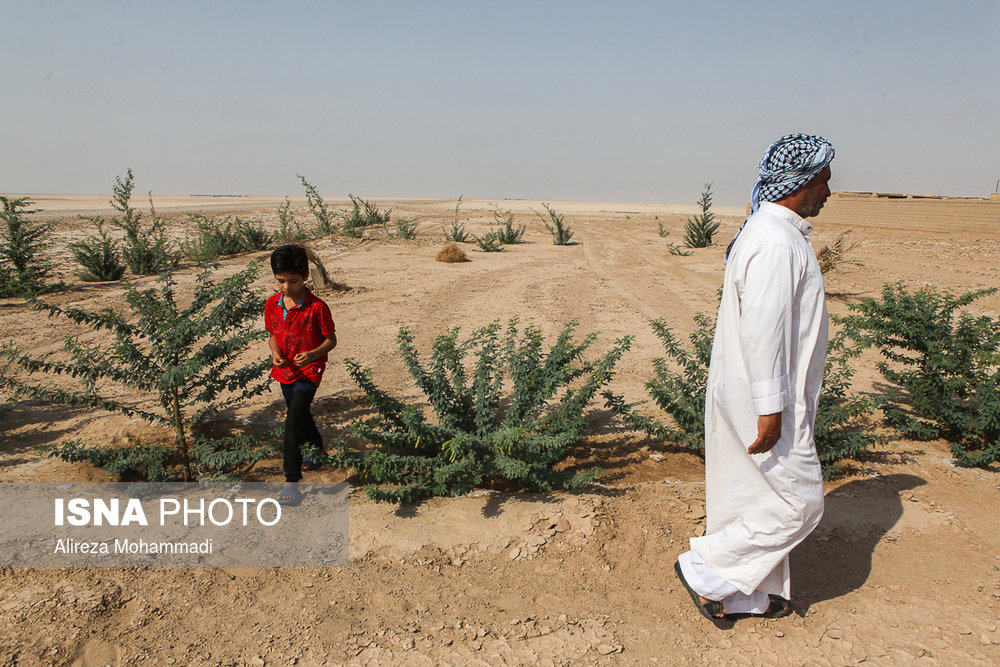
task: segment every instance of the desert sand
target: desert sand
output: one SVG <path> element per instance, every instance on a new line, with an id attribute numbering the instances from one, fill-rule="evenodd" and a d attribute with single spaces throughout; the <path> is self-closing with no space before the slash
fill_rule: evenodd
<path id="1" fill-rule="evenodd" d="M 351 495 L 350 565 L 344 568 L 88 569 L 3 568 L 0 573 L 1 664 L 409 665 L 584 664 L 929 664 L 988 665 L 1000 663 L 1000 481 L 997 471 L 956 467 L 945 442 L 915 442 L 896 438 L 869 457 L 848 463 L 848 474 L 827 484 L 827 511 L 819 528 L 792 554 L 794 615 L 777 621 L 743 620 L 720 630 L 701 617 L 671 571 L 675 558 L 704 526 L 703 464 L 698 456 L 624 429 L 595 401 L 588 412 L 589 432 L 567 464 L 606 470 L 599 483 L 577 491 L 546 494 L 487 491 L 400 508 L 372 503 L 358 489 Z M 551 335 L 576 318 L 581 333 L 600 331 L 593 356 L 627 333 L 637 340 L 619 364 L 612 389 L 651 414 L 657 414 L 644 389 L 653 359 L 664 355 L 647 322 L 661 316 L 686 335 L 695 313 L 714 311 L 724 247 L 743 219 L 743 207 L 714 209 L 723 221 L 716 246 L 682 257 L 668 255 L 666 243 L 680 243 L 690 206 L 608 203 L 550 202 L 576 233 L 574 246 L 555 247 L 537 216 L 542 202 L 496 201 L 528 226 L 527 243 L 489 254 L 465 245 L 470 263 L 435 263 L 455 201 L 382 199 L 378 203 L 420 223 L 416 241 L 391 239 L 384 230 L 369 230 L 363 239 L 325 238 L 312 243 L 334 278 L 351 289 L 320 294 L 331 305 L 340 340 L 313 409 L 324 435 L 340 434 L 369 410 L 340 360 L 350 356 L 373 368 L 377 384 L 403 399 L 420 397 L 396 353 L 395 336 L 401 324 L 411 327 L 421 350 L 449 327 L 472 328 L 517 316 Z M 829 309 L 841 314 L 850 300 L 878 295 L 883 282 L 899 280 L 963 291 L 1000 285 L 1000 200 L 905 199 L 837 192 L 816 220 L 812 241 L 817 249 L 847 229 L 859 244 L 844 265 L 826 275 Z M 107 480 L 103 470 L 39 456 L 36 447 L 74 437 L 99 443 L 159 437 L 152 427 L 101 412 L 25 401 L 0 420 L 0 481 Z M 76 282 L 65 244 L 92 229 L 77 213 L 108 215 L 106 197 L 32 196 L 57 227 L 52 255 L 71 288 L 48 299 L 92 308 L 122 303 L 118 286 Z M 153 197 L 174 238 L 183 239 L 188 213 L 237 214 L 275 225 L 279 198 Z M 4 337 L 35 353 L 54 351 L 78 329 L 9 300 L 0 300 Z M 272 423 L 282 418 L 280 395 L 273 391 L 230 415 L 233 429 L 246 420 Z M 459 215 L 473 233 L 487 232 L 492 217 L 487 200 L 464 201 Z M 861 358 L 855 388 L 868 391 L 878 379 L 874 354 Z M 280 461 L 274 458 L 253 470 L 257 480 L 280 480 Z M 998 316 L 1000 295 L 975 301 L 972 311 Z M 248 261 L 244 256 L 221 261 L 220 274 L 233 273 Z M 343 480 L 346 471 L 323 470 L 306 479 Z M 311 224 L 301 197 L 293 200 L 299 221 Z M 180 285 L 189 284 L 195 269 L 184 266 Z M 265 275 L 258 287 L 269 294 L 272 280 Z M 672 231 L 665 239 L 657 234 L 658 221 Z"/>

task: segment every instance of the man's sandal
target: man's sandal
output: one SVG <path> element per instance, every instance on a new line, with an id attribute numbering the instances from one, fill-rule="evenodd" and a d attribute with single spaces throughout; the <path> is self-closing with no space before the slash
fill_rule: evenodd
<path id="1" fill-rule="evenodd" d="M 701 614 L 707 619 L 715 623 L 720 621 L 727 620 L 727 615 L 725 615 L 723 606 L 721 602 L 708 600 L 702 601 L 699 596 L 689 585 L 683 575 L 680 565 L 678 560 L 674 567 L 675 572 L 680 581 L 690 595 L 695 605 Z"/>
<path id="2" fill-rule="evenodd" d="M 792 605 L 789 601 L 782 597 L 774 594 L 768 594 L 769 605 L 766 611 L 762 613 L 742 613 L 726 614 L 725 618 L 732 620 L 739 620 L 749 618 L 756 618 L 775 619 L 785 617 L 793 613 Z"/>
<path id="3" fill-rule="evenodd" d="M 761 614 L 753 614 L 753 616 L 771 619 L 781 618 L 789 615 L 793 613 L 792 605 L 789 600 L 777 595 L 769 594 L 769 605 L 767 610 Z"/>

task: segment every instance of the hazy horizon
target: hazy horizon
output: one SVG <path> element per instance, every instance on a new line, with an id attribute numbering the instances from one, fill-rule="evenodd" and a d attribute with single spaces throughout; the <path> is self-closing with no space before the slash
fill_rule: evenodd
<path id="1" fill-rule="evenodd" d="M 717 205 L 739 206 L 746 202 L 759 158 L 770 141 L 789 131 L 821 133 L 837 147 L 831 185 L 834 190 L 987 197 L 1000 177 L 1000 102 L 996 82 L 1000 5 L 986 1 L 875 6 L 861 1 L 814 7 L 795 2 L 710 4 L 558 2 L 296 3 L 124 3 L 99 0 L 84 4 L 65 2 L 4 3 L 3 79 L 1 192 L 109 195 L 114 179 L 132 167 L 138 193 L 201 195 L 302 196 L 299 172 L 328 197 L 508 199 L 695 204 L 704 184 L 712 181 Z"/>

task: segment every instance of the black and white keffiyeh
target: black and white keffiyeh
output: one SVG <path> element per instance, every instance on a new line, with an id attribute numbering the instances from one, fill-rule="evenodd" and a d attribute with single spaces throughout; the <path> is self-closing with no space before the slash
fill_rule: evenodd
<path id="1" fill-rule="evenodd" d="M 777 201 L 801 188 L 813 178 L 833 160 L 835 152 L 831 143 L 821 136 L 798 133 L 792 133 L 784 136 L 769 146 L 763 157 L 758 164 L 759 177 L 753 186 L 751 194 L 751 213 L 756 212 L 761 201 Z M 742 225 L 727 248 L 724 258 L 725 263 L 735 241 L 743 227 Z"/>
<path id="2" fill-rule="evenodd" d="M 759 176 L 752 189 L 751 198 L 752 212 L 756 211 L 761 201 L 776 201 L 798 190 L 813 178 L 833 160 L 835 152 L 831 143 L 821 136 L 796 133 L 786 135 L 771 145 L 757 166 Z"/>

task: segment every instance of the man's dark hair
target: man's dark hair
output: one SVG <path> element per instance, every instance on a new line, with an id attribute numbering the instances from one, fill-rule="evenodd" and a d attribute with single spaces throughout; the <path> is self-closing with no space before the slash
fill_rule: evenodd
<path id="1" fill-rule="evenodd" d="M 297 244 L 286 244 L 275 249 L 272 254 L 270 260 L 272 271 L 275 275 L 282 273 L 290 273 L 299 275 L 308 280 L 310 274 L 308 257 L 306 249 L 302 246 Z"/>

